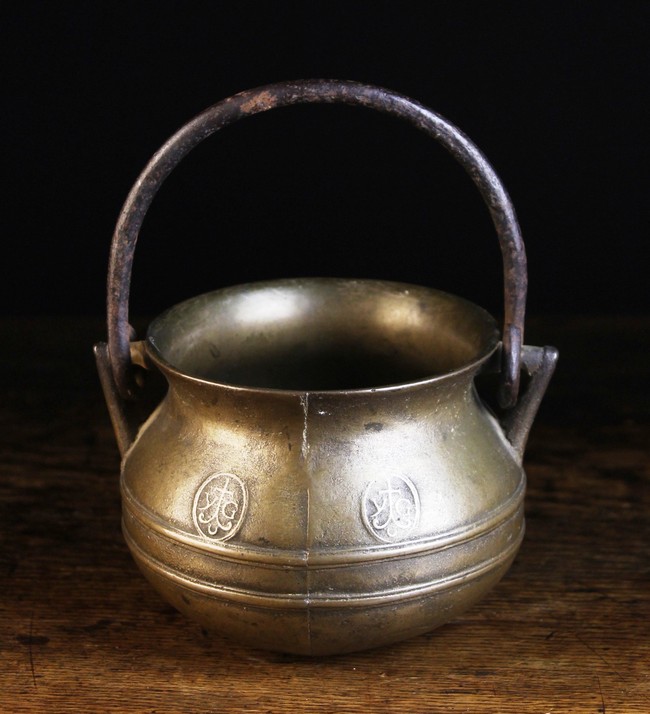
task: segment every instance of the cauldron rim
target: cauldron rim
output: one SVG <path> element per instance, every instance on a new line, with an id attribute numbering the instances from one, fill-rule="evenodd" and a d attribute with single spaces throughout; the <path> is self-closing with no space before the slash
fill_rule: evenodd
<path id="1" fill-rule="evenodd" d="M 170 379 L 243 392 L 298 396 L 306 394 L 357 395 L 392 392 L 434 384 L 466 376 L 470 380 L 501 345 L 496 319 L 481 307 L 461 297 L 432 288 L 387 280 L 309 277 L 253 282 L 222 288 L 195 296 L 170 307 L 150 323 L 145 341 L 148 357 Z M 211 316 L 215 307 L 268 296 L 276 293 L 285 296 L 300 296 L 311 300 L 308 307 L 312 309 L 317 299 L 354 295 L 367 296 L 371 311 L 377 309 L 377 298 L 407 303 L 410 309 L 416 302 L 428 301 L 427 309 L 436 303 L 443 305 L 449 333 L 460 340 L 474 340 L 470 347 L 463 345 L 461 349 L 469 350 L 472 355 L 449 368 L 389 382 L 355 387 L 325 388 L 306 385 L 298 387 L 269 386 L 207 376 L 204 370 L 187 367 L 187 353 L 179 358 L 179 351 L 209 341 L 205 336 L 207 313 L 216 332 L 225 324 L 223 314 Z M 357 339 L 354 309 L 348 314 L 334 318 L 335 335 Z M 462 334 L 456 320 L 463 319 L 463 328 L 472 330 L 473 334 Z M 385 337 L 385 331 L 369 331 L 370 337 Z M 287 324 L 298 331 L 304 324 L 293 327 L 294 316 L 289 316 Z M 305 323 L 305 315 L 299 312 L 298 317 Z M 268 321 L 264 326 L 269 326 L 277 321 Z M 420 332 L 428 326 L 418 325 Z M 320 331 L 310 326 L 315 335 Z M 326 325 L 316 324 L 325 331 Z"/>

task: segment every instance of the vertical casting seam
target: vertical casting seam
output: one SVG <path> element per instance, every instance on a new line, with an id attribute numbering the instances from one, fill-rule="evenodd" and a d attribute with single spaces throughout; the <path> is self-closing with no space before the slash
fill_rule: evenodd
<path id="1" fill-rule="evenodd" d="M 301 446 L 301 454 L 306 482 L 306 524 L 305 553 L 306 579 L 305 583 L 306 589 L 305 603 L 306 607 L 306 618 L 308 647 L 311 652 L 311 587 L 309 566 L 310 544 L 310 475 L 307 465 L 307 460 L 309 451 L 308 436 L 308 422 L 309 392 L 305 392 L 300 398 L 300 402 L 303 409 L 303 428 Z"/>

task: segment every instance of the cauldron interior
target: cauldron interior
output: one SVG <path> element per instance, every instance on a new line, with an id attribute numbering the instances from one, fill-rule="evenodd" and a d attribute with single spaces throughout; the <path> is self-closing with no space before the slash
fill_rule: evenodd
<path id="1" fill-rule="evenodd" d="M 176 305 L 151 323 L 147 338 L 156 358 L 179 373 L 211 382 L 254 388 L 311 391 L 368 389 L 429 379 L 463 369 L 487 357 L 496 347 L 499 338 L 495 320 L 481 308 L 456 296 L 422 287 L 382 281 L 317 278 L 288 280 L 243 285 L 204 294 Z"/>

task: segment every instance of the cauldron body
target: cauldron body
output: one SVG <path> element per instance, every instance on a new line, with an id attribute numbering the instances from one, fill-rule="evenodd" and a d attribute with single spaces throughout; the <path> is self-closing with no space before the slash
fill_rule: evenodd
<path id="1" fill-rule="evenodd" d="M 242 286 L 201 296 L 173 308 L 151 325 L 146 342 L 148 356 L 167 378 L 170 390 L 123 459 L 124 535 L 140 567 L 167 600 L 205 626 L 258 646 L 303 654 L 342 652 L 386 643 L 431 629 L 474 603 L 503 574 L 514 556 L 523 535 L 524 472 L 501 428 L 476 396 L 472 378 L 499 346 L 495 322 L 475 305 L 434 290 L 384 282 L 310 279 Z"/>

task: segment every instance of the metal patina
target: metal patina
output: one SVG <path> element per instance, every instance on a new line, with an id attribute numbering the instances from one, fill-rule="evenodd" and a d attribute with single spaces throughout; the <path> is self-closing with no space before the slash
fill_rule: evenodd
<path id="1" fill-rule="evenodd" d="M 281 83 L 246 92 L 217 103 L 182 128 L 153 157 L 127 198 L 113 238 L 108 289 L 108 342 L 94 347 L 101 379 L 122 455 L 123 531 L 137 564 L 165 600 L 207 628 L 261 648 L 311 655 L 338 653 L 379 646 L 426 632 L 458 615 L 482 597 L 505 574 L 523 539 L 525 476 L 521 465 L 526 439 L 557 359 L 556 349 L 522 346 L 526 288 L 525 252 L 514 210 L 498 177 L 475 145 L 444 118 L 410 99 L 384 89 L 350 82 L 322 80 Z M 144 340 L 136 340 L 128 322 L 129 285 L 135 244 L 144 216 L 160 185 L 182 158 L 206 137 L 240 118 L 277 107 L 310 102 L 340 102 L 367 107 L 403 118 L 439 141 L 466 168 L 490 210 L 503 253 L 505 284 L 505 320 L 501 335 L 493 318 L 482 309 L 458 297 L 423 287 L 375 280 L 290 279 L 225 288 L 178 304 L 153 321 Z M 474 378 L 485 371 L 499 374 L 502 415 L 499 421 L 477 396 Z M 145 419 L 141 414 L 146 394 L 142 378 L 147 370 L 161 372 L 169 384 L 165 397 Z M 520 395 L 520 370 L 531 376 Z"/>

